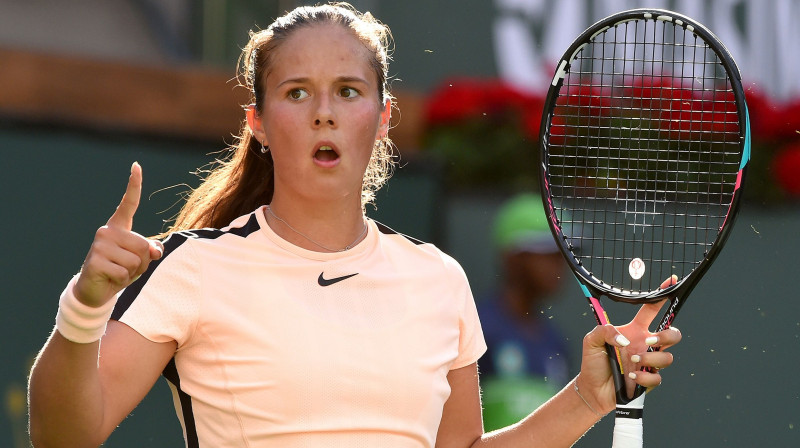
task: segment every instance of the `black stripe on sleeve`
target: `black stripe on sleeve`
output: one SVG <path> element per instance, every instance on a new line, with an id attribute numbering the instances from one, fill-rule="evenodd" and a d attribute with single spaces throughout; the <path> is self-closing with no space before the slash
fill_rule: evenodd
<path id="1" fill-rule="evenodd" d="M 229 229 L 224 233 L 230 233 L 244 238 L 257 231 L 261 228 L 259 224 L 255 213 L 252 213 L 250 217 L 246 223 L 242 227 Z"/>
<path id="2" fill-rule="evenodd" d="M 152 274 L 166 257 L 188 240 L 188 236 L 182 232 L 170 235 L 164 242 L 164 252 L 162 256 L 159 260 L 152 261 L 145 272 L 135 281 L 124 290 L 118 299 L 110 318 L 112 320 L 119 320 L 131 305 L 149 279 Z"/>
<path id="3" fill-rule="evenodd" d="M 385 225 L 377 221 L 374 221 L 378 228 L 381 233 L 389 235 L 397 235 L 405 238 L 413 243 L 417 245 L 422 245 L 427 243 L 396 231 Z"/>
<path id="4" fill-rule="evenodd" d="M 119 297 L 111 316 L 110 319 L 115 320 L 119 320 L 132 304 L 143 288 L 153 273 L 164 259 L 189 239 L 215 239 L 227 234 L 232 234 L 244 238 L 261 229 L 254 212 L 246 223 L 241 227 L 232 228 L 224 230 L 212 229 L 202 229 L 182 231 L 174 233 L 167 237 L 163 242 L 164 248 L 164 252 L 161 258 L 150 263 L 146 272 L 138 279 L 126 288 Z"/>
<path id="5" fill-rule="evenodd" d="M 186 434 L 186 444 L 187 448 L 199 448 L 199 442 L 195 420 L 193 415 L 192 402 L 191 396 L 189 395 L 180 388 L 180 379 L 174 357 L 173 357 L 167 365 L 162 373 L 167 380 L 174 385 L 177 391 Z"/>

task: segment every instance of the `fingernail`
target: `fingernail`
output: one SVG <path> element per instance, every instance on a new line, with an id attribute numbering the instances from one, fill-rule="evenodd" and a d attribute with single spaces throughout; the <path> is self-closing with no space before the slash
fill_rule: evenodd
<path id="1" fill-rule="evenodd" d="M 616 343 L 621 346 L 624 347 L 629 345 L 630 341 L 624 336 L 620 334 L 615 337 L 615 339 Z"/>
<path id="2" fill-rule="evenodd" d="M 164 248 L 160 241 L 151 241 L 151 247 L 153 247 L 158 253 L 158 258 L 160 258 L 163 256 Z"/>
<path id="3" fill-rule="evenodd" d="M 641 358 L 639 355 L 632 355 L 630 359 L 632 360 L 630 361 L 636 363 L 640 362 Z"/>
<path id="4" fill-rule="evenodd" d="M 658 342 L 658 338 L 656 336 L 652 336 L 645 339 L 645 341 L 646 345 L 650 346 L 654 345 Z"/>
<path id="5" fill-rule="evenodd" d="M 635 380 L 637 376 L 635 372 L 631 372 L 629 373 L 628 374 L 629 378 L 633 379 Z"/>

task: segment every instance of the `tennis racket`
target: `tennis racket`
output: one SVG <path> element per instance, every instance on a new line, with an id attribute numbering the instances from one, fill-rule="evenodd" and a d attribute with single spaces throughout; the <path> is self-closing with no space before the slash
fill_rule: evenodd
<path id="1" fill-rule="evenodd" d="M 540 135 L 543 202 L 555 238 L 601 325 L 609 322 L 600 300 L 601 295 L 615 301 L 639 304 L 669 299 L 669 305 L 656 331 L 668 328 L 692 291 L 722 249 L 737 214 L 750 150 L 749 118 L 738 68 L 721 41 L 704 26 L 687 17 L 666 10 L 638 9 L 617 13 L 592 25 L 572 43 L 558 65 L 545 102 Z M 618 351 L 608 348 L 616 389 L 617 407 L 613 443 L 614 448 L 641 447 L 644 389 L 639 385 L 630 397 L 627 392 Z M 661 283 L 675 273 L 678 282 L 662 290 Z"/>

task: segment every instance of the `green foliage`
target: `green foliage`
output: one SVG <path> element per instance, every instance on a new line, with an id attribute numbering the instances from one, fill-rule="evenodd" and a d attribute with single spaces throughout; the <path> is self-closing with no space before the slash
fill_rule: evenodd
<path id="1" fill-rule="evenodd" d="M 539 153 L 537 143 L 523 133 L 519 118 L 512 113 L 506 113 L 498 116 L 489 116 L 485 115 L 468 118 L 448 126 L 440 126 L 430 129 L 426 136 L 424 143 L 426 151 L 443 161 L 445 165 L 446 184 L 452 189 L 479 188 L 511 189 L 536 188 L 537 182 Z"/>

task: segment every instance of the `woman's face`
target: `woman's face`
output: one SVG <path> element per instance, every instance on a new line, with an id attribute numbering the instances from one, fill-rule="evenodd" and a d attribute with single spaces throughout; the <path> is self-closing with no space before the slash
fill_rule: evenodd
<path id="1" fill-rule="evenodd" d="M 275 169 L 275 194 L 306 200 L 332 200 L 351 196 L 360 203 L 362 180 L 376 140 L 382 138 L 388 130 L 390 104 L 383 105 L 379 97 L 377 76 L 370 64 L 370 53 L 351 31 L 339 25 L 315 25 L 294 31 L 276 50 L 266 80 L 263 112 L 253 126 L 257 138 L 262 130 L 263 142 L 270 147 Z"/>

